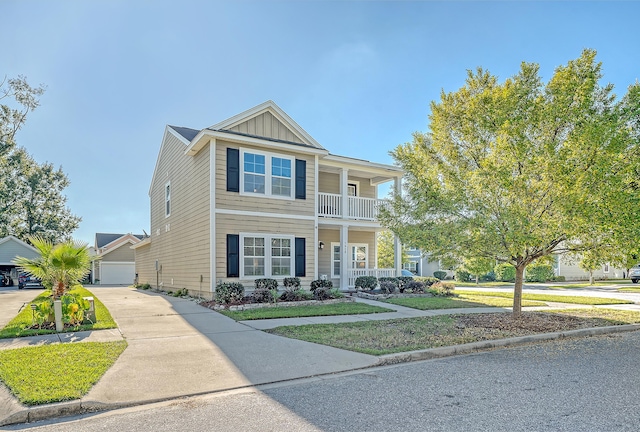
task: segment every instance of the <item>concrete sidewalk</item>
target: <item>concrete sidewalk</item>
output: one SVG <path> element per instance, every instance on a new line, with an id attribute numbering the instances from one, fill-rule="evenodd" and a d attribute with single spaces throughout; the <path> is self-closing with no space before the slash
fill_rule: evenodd
<path id="1" fill-rule="evenodd" d="M 489 341 L 476 344 L 377 357 L 268 334 L 259 330 L 280 326 L 393 319 L 459 313 L 509 312 L 509 308 L 483 308 L 422 311 L 390 304 L 383 305 L 395 311 L 375 314 L 245 321 L 238 322 L 188 300 L 130 288 L 93 286 L 91 290 L 108 307 L 120 329 L 23 338 L 0 341 L 0 349 L 55 343 L 67 343 L 126 339 L 128 347 L 116 362 L 82 400 L 35 407 L 21 406 L 5 387 L 0 385 L 0 425 L 25 422 L 86 412 L 124 407 L 201 394 L 360 369 L 378 365 L 476 351 L 493 346 L 506 346 L 521 343 L 518 338 L 504 341 Z M 635 330 L 639 326 L 619 326 L 614 331 Z M 538 335 L 544 339 L 562 337 L 566 333 L 554 335 Z M 361 302 L 381 306 L 379 302 L 357 298 Z M 640 310 L 640 305 L 630 305 L 625 308 Z M 519 338 L 530 343 L 535 337 Z M 602 333 L 606 329 L 593 330 Z"/>

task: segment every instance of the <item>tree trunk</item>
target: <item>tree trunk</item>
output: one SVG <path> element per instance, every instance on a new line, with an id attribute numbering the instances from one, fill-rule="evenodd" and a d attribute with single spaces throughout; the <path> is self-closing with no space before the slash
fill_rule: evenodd
<path id="1" fill-rule="evenodd" d="M 477 274 L 475 278 L 476 284 L 477 286 L 479 283 L 479 277 Z"/>
<path id="2" fill-rule="evenodd" d="M 523 279 L 524 271 L 526 266 L 521 264 L 515 267 L 516 272 L 514 288 L 513 307 L 513 315 L 516 316 L 520 315 L 522 311 L 522 295 Z"/>
<path id="3" fill-rule="evenodd" d="M 593 272 L 591 269 L 589 272 L 589 284 L 592 285 L 593 285 Z"/>

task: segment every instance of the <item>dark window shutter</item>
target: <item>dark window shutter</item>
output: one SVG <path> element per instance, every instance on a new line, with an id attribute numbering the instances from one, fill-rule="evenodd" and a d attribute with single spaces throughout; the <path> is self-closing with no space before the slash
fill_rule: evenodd
<path id="1" fill-rule="evenodd" d="M 239 149 L 227 148 L 227 191 L 234 192 L 239 192 L 240 169 L 239 165 L 240 161 L 239 154 Z"/>
<path id="2" fill-rule="evenodd" d="M 306 239 L 304 238 L 295 238 L 295 277 L 302 277 L 306 276 L 306 247 L 305 249 Z"/>
<path id="3" fill-rule="evenodd" d="M 240 236 L 232 234 L 227 234 L 227 277 L 239 277 L 239 240 Z"/>
<path id="4" fill-rule="evenodd" d="M 295 164 L 295 177 L 296 175 L 295 184 L 295 199 L 306 199 L 306 161 L 302 160 L 296 159 Z"/>

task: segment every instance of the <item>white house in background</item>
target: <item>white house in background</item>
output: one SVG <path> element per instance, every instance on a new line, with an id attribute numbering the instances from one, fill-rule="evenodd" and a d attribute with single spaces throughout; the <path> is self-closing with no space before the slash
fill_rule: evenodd
<path id="1" fill-rule="evenodd" d="M 110 285 L 129 285 L 134 283 L 135 275 L 135 253 L 131 247 L 141 241 L 144 237 L 143 235 L 102 233 L 96 233 L 94 249 L 98 258 L 93 261 L 92 265 L 91 280 L 93 284 Z"/>
<path id="2" fill-rule="evenodd" d="M 589 280 L 589 273 L 578 266 L 579 258 L 572 257 L 565 255 L 555 255 L 553 264 L 554 274 L 557 276 L 564 276 L 566 281 L 575 280 Z M 627 278 L 626 269 L 615 268 L 607 263 L 603 265 L 592 273 L 595 280 L 618 279 Z"/>
<path id="3" fill-rule="evenodd" d="M 13 236 L 8 236 L 0 239 L 0 273 L 6 273 L 13 281 L 13 285 L 18 285 L 18 271 L 16 266 L 12 261 L 18 256 L 34 259 L 40 256 L 40 254 L 37 249 L 25 242 Z"/>

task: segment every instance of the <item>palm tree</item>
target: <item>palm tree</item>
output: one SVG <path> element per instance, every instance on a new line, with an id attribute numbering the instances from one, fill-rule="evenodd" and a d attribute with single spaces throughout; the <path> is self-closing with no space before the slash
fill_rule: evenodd
<path id="1" fill-rule="evenodd" d="M 51 241 L 38 236 L 30 236 L 29 240 L 40 253 L 40 257 L 33 259 L 22 257 L 16 257 L 13 262 L 23 270 L 37 278 L 41 279 L 44 287 L 52 290 L 53 298 L 59 298 L 73 286 L 79 283 L 90 271 L 91 258 L 89 254 L 87 244 L 74 241 L 68 241 L 54 245 Z"/>

